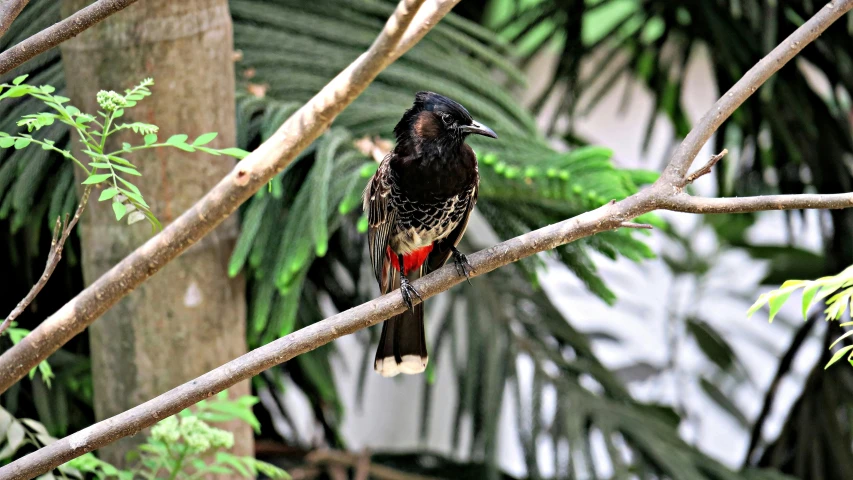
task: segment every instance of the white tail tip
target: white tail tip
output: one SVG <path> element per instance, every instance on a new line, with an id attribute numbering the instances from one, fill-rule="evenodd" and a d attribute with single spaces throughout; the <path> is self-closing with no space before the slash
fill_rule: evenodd
<path id="1" fill-rule="evenodd" d="M 428 357 L 423 357 L 416 355 L 403 355 L 401 363 L 397 363 L 394 357 L 387 357 L 375 360 L 374 367 L 375 371 L 384 377 L 393 377 L 400 373 L 407 374 L 419 374 L 425 371 L 428 361 Z"/>

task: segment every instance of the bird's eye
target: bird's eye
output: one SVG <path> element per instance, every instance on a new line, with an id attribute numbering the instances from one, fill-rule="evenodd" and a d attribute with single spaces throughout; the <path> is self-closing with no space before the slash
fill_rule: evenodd
<path id="1" fill-rule="evenodd" d="M 442 115 L 441 117 L 445 125 L 450 126 L 453 122 L 452 116 L 444 114 L 446 115 Z"/>

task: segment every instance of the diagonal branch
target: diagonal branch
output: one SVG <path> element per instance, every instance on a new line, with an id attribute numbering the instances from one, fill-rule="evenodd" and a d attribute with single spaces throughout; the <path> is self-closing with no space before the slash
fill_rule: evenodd
<path id="1" fill-rule="evenodd" d="M 77 35 L 115 13 L 138 1 L 136 0 L 99 0 L 65 19 L 35 34 L 0 54 L 0 74 L 4 74 L 34 57 Z M 12 0 L 6 0 L 12 4 L 22 4 L 21 9 L 28 1 Z M 4 20 L 0 20 L 0 29 L 9 27 Z M 0 30 L 1 36 L 6 30 Z M 4 7 L 3 16 L 6 13 Z"/>
<path id="2" fill-rule="evenodd" d="M 792 59 L 807 45 L 813 41 L 829 26 L 851 9 L 851 0 L 834 0 L 829 2 L 810 19 L 796 30 L 756 64 L 708 110 L 679 146 L 657 184 L 669 184 L 680 188 L 685 185 L 687 172 L 701 149 L 727 118 L 769 78 Z"/>
<path id="3" fill-rule="evenodd" d="M 433 0 L 426 9 L 418 10 L 424 0 L 403 0 L 369 49 L 338 75 L 305 105 L 296 112 L 265 142 L 235 166 L 233 170 L 192 207 L 157 235 L 150 239 L 43 322 L 20 342 L 0 355 L 0 392 L 4 391 L 24 376 L 33 367 L 27 367 L 33 360 L 37 364 L 83 330 L 119 300 L 177 256 L 210 232 L 292 161 L 294 157 L 322 134 L 337 115 L 359 95 L 385 67 L 426 34 L 459 0 Z"/>
<path id="4" fill-rule="evenodd" d="M 44 287 L 56 268 L 60 261 L 65 244 L 69 235 L 78 221 L 87 204 L 92 187 L 88 186 L 84 191 L 74 215 L 69 222 L 67 214 L 63 225 L 60 217 L 57 217 L 53 233 L 51 247 L 44 271 L 39 279 L 29 292 L 4 320 L 0 326 L 0 336 L 7 329 L 16 318 L 22 314 Z"/>
<path id="5" fill-rule="evenodd" d="M 7 32 L 11 25 L 26 5 L 28 4 L 29 0 L 7 0 L 0 5 L 0 38 Z"/>

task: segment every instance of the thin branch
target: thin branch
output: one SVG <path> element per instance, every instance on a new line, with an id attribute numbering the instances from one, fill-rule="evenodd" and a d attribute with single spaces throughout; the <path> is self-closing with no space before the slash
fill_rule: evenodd
<path id="1" fill-rule="evenodd" d="M 764 196 L 729 198 L 719 198 L 697 197 L 681 193 L 677 193 L 662 200 L 660 208 L 680 212 L 700 214 L 723 213 L 744 213 L 762 211 L 777 210 L 814 209 L 840 209 L 853 207 L 853 193 L 837 194 L 768 195 Z"/>
<path id="2" fill-rule="evenodd" d="M 799 53 L 807 45 L 813 41 L 828 27 L 853 7 L 853 0 L 834 0 L 829 2 L 810 19 L 796 30 L 754 66 L 711 107 L 691 130 L 685 139 L 679 146 L 657 183 L 665 185 L 674 185 L 680 189 L 685 185 L 687 171 L 703 146 L 718 129 L 726 119 L 770 77 Z"/>
<path id="3" fill-rule="evenodd" d="M 5 0 L 0 6 L 0 37 L 3 37 L 25 6 L 28 4 L 29 0 Z"/>
<path id="4" fill-rule="evenodd" d="M 58 216 L 53 231 L 51 246 L 45 268 L 40 278 L 30 291 L 3 321 L 0 325 L 0 336 L 6 330 L 16 318 L 22 314 L 44 287 L 53 273 L 60 261 L 65 244 L 70 233 L 78 221 L 83 211 L 85 210 L 92 187 L 88 186 L 84 191 L 74 215 L 69 222 L 67 213 L 64 224 Z"/>
<path id="5" fill-rule="evenodd" d="M 728 153 L 728 149 L 723 149 L 723 151 L 717 154 L 712 156 L 709 160 L 704 166 L 687 176 L 685 180 L 685 184 L 690 184 L 700 177 L 709 173 L 710 173 L 712 168 Z"/>
<path id="6" fill-rule="evenodd" d="M 645 224 L 625 221 L 621 222 L 619 226 L 623 228 L 642 229 L 653 229 L 653 226 L 649 224 Z"/>
<path id="7" fill-rule="evenodd" d="M 191 209 L 99 279 L 0 358 L 0 391 L 4 390 L 135 287 L 208 232 L 289 163 L 296 154 L 320 135 L 334 117 L 360 93 L 382 68 L 425 33 L 456 2 L 436 5 L 434 18 L 427 18 L 402 35 L 418 2 L 401 3 L 373 46 L 288 120 L 284 125 Z M 773 210 L 780 208 L 841 208 L 853 205 L 853 194 L 776 196 L 739 199 L 694 199 L 680 192 L 693 158 L 721 123 L 777 69 L 853 6 L 853 0 L 836 0 L 822 9 L 736 84 L 698 123 L 677 150 L 659 182 L 621 201 L 607 204 L 584 214 L 525 234 L 468 256 L 476 277 L 526 257 L 607 230 L 619 228 L 622 223 L 659 208 L 682 211 L 725 212 Z M 237 383 L 342 336 L 379 323 L 407 309 L 399 293 L 395 291 L 304 328 L 261 347 L 138 406 L 93 425 L 0 468 L 0 479 L 22 479 L 35 477 L 71 459 L 132 434 Z M 424 299 L 431 297 L 465 280 L 457 275 L 454 265 L 447 265 L 413 283 Z"/>
<path id="8" fill-rule="evenodd" d="M 382 465 L 370 463 L 369 454 L 357 454 L 335 450 L 324 449 L 313 451 L 306 456 L 306 460 L 311 463 L 317 465 L 333 465 L 351 467 L 356 468 L 357 471 L 362 470 L 368 474 L 365 478 L 370 478 L 380 480 L 438 480 L 433 477 L 429 477 L 405 472 Z"/>
<path id="9" fill-rule="evenodd" d="M 4 74 L 34 57 L 77 35 L 115 13 L 138 1 L 136 0 L 99 0 L 61 21 L 35 34 L 0 54 L 0 74 Z"/>
<path id="10" fill-rule="evenodd" d="M 432 0 L 425 13 L 418 10 L 424 0 L 403 0 L 371 47 L 294 114 L 265 142 L 235 166 L 233 170 L 192 207 L 157 235 L 150 239 L 43 322 L 20 342 L 0 356 L 0 392 L 4 392 L 27 373 L 32 367 L 27 367 L 33 360 L 35 366 L 84 329 L 123 297 L 216 227 L 270 180 L 325 131 L 337 115 L 359 95 L 385 67 L 426 34 L 459 0 Z"/>
<path id="11" fill-rule="evenodd" d="M 777 370 L 765 394 L 760 412 L 755 421 L 750 436 L 750 440 L 744 460 L 744 469 L 748 466 L 762 438 L 763 429 L 772 407 L 779 387 L 784 376 L 787 375 L 791 368 L 794 360 L 815 324 L 818 315 L 816 314 L 811 316 L 807 322 L 799 328 L 782 358 L 777 366 Z"/>

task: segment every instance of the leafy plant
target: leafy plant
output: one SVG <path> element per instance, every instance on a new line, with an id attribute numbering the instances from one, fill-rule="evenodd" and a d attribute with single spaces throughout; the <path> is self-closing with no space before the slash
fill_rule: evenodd
<path id="1" fill-rule="evenodd" d="M 41 374 L 42 379 L 49 388 L 50 382 L 54 375 L 49 363 L 46 358 L 28 373 L 31 380 L 35 375 L 37 371 Z M 8 330 L 8 334 L 13 344 L 18 344 L 24 337 L 30 333 L 30 330 L 17 327 L 15 322 L 12 322 L 10 327 Z"/>
<path id="2" fill-rule="evenodd" d="M 164 478 L 175 479 L 199 479 L 208 474 L 229 474 L 254 479 L 260 473 L 271 479 L 290 479 L 289 475 L 283 470 L 273 465 L 250 457 L 233 455 L 222 450 L 231 448 L 234 442 L 233 433 L 210 426 L 209 422 L 243 421 L 259 432 L 260 424 L 251 409 L 258 399 L 252 396 L 244 396 L 230 401 L 226 391 L 220 393 L 212 400 L 199 402 L 194 409 L 185 409 L 177 415 L 166 418 L 153 427 L 145 443 L 128 453 L 128 458 L 137 465 L 127 470 L 119 469 L 109 463 L 99 459 L 91 452 L 76 458 L 58 467 L 59 476 L 65 478 L 84 479 L 86 474 L 93 475 L 100 480 L 115 479 L 124 480 Z M 31 419 L 17 419 L 0 407 L 0 461 L 7 460 L 27 444 L 38 448 L 56 441 L 41 423 Z M 45 480 L 52 480 L 58 477 L 53 473 L 49 473 L 38 478 Z"/>
<path id="3" fill-rule="evenodd" d="M 114 91 L 100 91 L 97 95 L 97 102 L 102 110 L 97 112 L 101 120 L 70 105 L 66 105 L 69 98 L 54 94 L 56 89 L 51 85 L 35 86 L 22 83 L 28 75 L 21 75 L 8 84 L 0 84 L 0 100 L 28 95 L 40 100 L 55 113 L 49 111 L 25 115 L 17 122 L 17 126 L 25 126 L 28 133 L 11 134 L 0 131 L 0 148 L 24 149 L 32 144 L 41 146 L 42 150 L 52 150 L 69 159 L 86 172 L 87 178 L 81 183 L 89 188 L 104 187 L 99 196 L 98 201 L 110 201 L 117 220 L 127 217 L 128 225 L 147 218 L 154 229 L 161 228 L 161 224 L 151 211 L 141 192 L 126 176 L 142 176 L 137 167 L 124 157 L 132 152 L 144 149 L 163 147 L 172 147 L 188 152 L 200 151 L 216 155 L 227 155 L 242 158 L 249 153 L 237 148 L 215 149 L 205 146 L 217 136 L 215 132 L 202 134 L 191 143 L 187 143 L 188 136 L 184 134 L 173 135 L 164 142 L 158 142 L 157 132 L 159 128 L 155 125 L 140 122 L 118 123 L 124 112 L 151 94 L 150 88 L 154 83 L 152 79 L 145 79 L 139 85 L 120 94 Z M 54 140 L 35 137 L 31 134 L 56 122 L 64 123 L 76 131 L 83 146 L 83 152 L 92 159 L 86 165 L 73 155 L 70 150 L 59 148 Z M 130 130 L 144 137 L 141 145 L 122 144 L 122 149 L 115 151 L 106 151 L 108 137 L 122 130 Z"/>
<path id="4" fill-rule="evenodd" d="M 826 298 L 825 320 L 841 320 L 853 300 L 853 265 L 836 275 L 823 277 L 813 281 L 797 280 L 789 280 L 783 283 L 780 288 L 760 295 L 756 301 L 750 308 L 747 313 L 749 317 L 764 306 L 769 304 L 769 321 L 772 322 L 774 318 L 793 293 L 802 289 L 801 309 L 803 317 L 807 321 L 809 309 L 822 300 Z M 825 370 L 846 356 L 849 363 L 853 366 L 853 345 L 847 345 L 837 351 L 825 366 Z M 830 345 L 829 349 L 853 334 L 853 330 L 848 330 Z M 841 323 L 841 327 L 853 326 L 853 322 Z"/>

